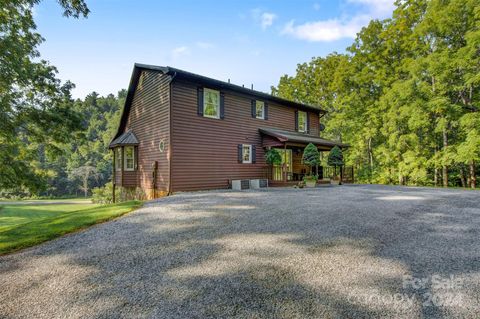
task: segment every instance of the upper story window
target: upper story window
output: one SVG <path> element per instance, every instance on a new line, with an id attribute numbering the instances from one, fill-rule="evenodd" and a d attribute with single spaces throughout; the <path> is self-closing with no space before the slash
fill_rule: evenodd
<path id="1" fill-rule="evenodd" d="M 116 168 L 117 170 L 121 170 L 122 166 L 122 157 L 121 159 L 122 154 L 122 152 L 121 154 L 122 149 L 121 147 L 117 147 L 115 150 L 115 162 Z"/>
<path id="2" fill-rule="evenodd" d="M 298 132 L 307 133 L 308 129 L 307 113 L 303 111 L 298 111 L 298 120 L 297 118 L 298 124 Z"/>
<path id="3" fill-rule="evenodd" d="M 203 116 L 207 117 L 216 118 L 220 118 L 220 92 L 215 90 L 204 88 L 203 97 L 203 104 L 204 108 L 203 112 Z"/>
<path id="4" fill-rule="evenodd" d="M 268 103 L 260 100 L 253 100 L 252 98 L 251 103 L 251 114 L 252 118 L 267 120 L 268 118 Z"/>
<path id="5" fill-rule="evenodd" d="M 134 166 L 135 160 L 135 156 L 134 147 L 132 146 L 126 146 L 124 149 L 124 169 L 127 171 L 133 171 L 135 168 L 135 164 Z"/>
<path id="6" fill-rule="evenodd" d="M 243 144 L 242 147 L 242 163 L 252 163 L 252 145 Z"/>
<path id="7" fill-rule="evenodd" d="M 256 112 L 256 118 L 259 119 L 265 119 L 265 103 L 262 101 L 257 101 L 255 102 Z"/>

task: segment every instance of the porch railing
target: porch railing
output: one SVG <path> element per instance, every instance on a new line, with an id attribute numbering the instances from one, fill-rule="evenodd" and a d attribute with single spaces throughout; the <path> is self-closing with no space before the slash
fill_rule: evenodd
<path id="1" fill-rule="evenodd" d="M 343 183 L 354 183 L 354 170 L 353 166 L 345 166 L 341 167 L 336 167 L 336 175 L 340 175 Z M 319 179 L 327 180 L 331 178 L 331 177 L 335 175 L 335 168 L 328 166 L 319 166 L 318 171 Z M 264 178 L 271 180 L 275 179 L 275 177 L 279 177 L 274 175 L 272 167 L 264 167 Z M 280 179 L 283 180 L 283 171 Z M 294 180 L 293 177 L 288 180 Z"/>
<path id="2" fill-rule="evenodd" d="M 323 167 L 323 179 L 328 179 L 336 175 L 336 176 L 340 175 L 343 183 L 354 183 L 354 170 L 353 166 L 347 166 L 337 167 L 325 166 L 327 167 Z"/>

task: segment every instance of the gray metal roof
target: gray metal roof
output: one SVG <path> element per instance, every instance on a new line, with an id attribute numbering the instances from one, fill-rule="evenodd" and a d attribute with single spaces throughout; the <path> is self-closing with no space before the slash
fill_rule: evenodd
<path id="1" fill-rule="evenodd" d="M 283 130 L 267 128 L 260 128 L 259 131 L 264 134 L 277 138 L 279 141 L 284 142 L 308 143 L 312 143 L 316 145 L 325 146 L 329 147 L 338 146 L 342 148 L 345 148 L 349 146 L 348 144 L 343 144 L 343 143 L 325 139 L 315 136 L 304 134 L 302 133 Z"/>
<path id="2" fill-rule="evenodd" d="M 124 130 L 126 126 L 128 116 L 133 99 L 136 87 L 142 70 L 149 70 L 163 73 L 169 75 L 172 82 L 175 78 L 182 78 L 186 80 L 195 82 L 204 85 L 212 86 L 212 88 L 227 89 L 269 101 L 273 101 L 282 105 L 295 108 L 317 112 L 320 114 L 326 114 L 327 112 L 318 106 L 309 105 L 289 100 L 251 89 L 226 82 L 210 78 L 168 66 L 158 66 L 145 64 L 135 63 L 129 85 L 119 127 L 114 138 L 115 141 Z"/>
<path id="3" fill-rule="evenodd" d="M 133 145 L 137 145 L 139 144 L 138 140 L 135 135 L 132 131 L 127 131 L 115 139 L 110 143 L 109 148 L 117 147 L 118 146 Z"/>
<path id="4" fill-rule="evenodd" d="M 266 93 L 241 86 L 211 78 L 169 66 L 159 66 L 137 63 L 135 63 L 135 68 L 137 68 L 161 72 L 166 74 L 183 77 L 189 80 L 210 85 L 224 89 L 228 89 L 261 98 L 267 100 L 274 101 L 281 104 L 314 111 L 325 114 L 327 112 L 319 106 L 310 105 L 289 100 Z"/>

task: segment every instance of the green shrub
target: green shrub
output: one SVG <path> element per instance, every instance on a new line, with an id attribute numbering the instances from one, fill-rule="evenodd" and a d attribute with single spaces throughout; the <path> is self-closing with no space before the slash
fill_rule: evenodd
<path id="1" fill-rule="evenodd" d="M 314 144 L 310 143 L 305 147 L 303 154 L 303 163 L 310 168 L 309 173 L 312 177 L 312 167 L 320 164 L 320 156 L 319 152 L 317 148 Z"/>
<path id="2" fill-rule="evenodd" d="M 319 176 L 315 175 L 311 174 L 313 175 L 307 175 L 303 177 L 303 181 L 305 182 L 310 181 L 315 181 L 315 183 L 318 179 L 318 177 Z"/>
<path id="3" fill-rule="evenodd" d="M 277 149 L 273 148 L 270 148 L 265 154 L 265 160 L 267 164 L 272 165 L 280 165 L 282 162 L 281 154 L 280 153 Z"/>
<path id="4" fill-rule="evenodd" d="M 94 188 L 92 190 L 92 202 L 95 203 L 104 204 L 108 204 L 113 203 L 113 186 L 112 182 L 107 182 L 104 187 L 100 187 Z"/>
<path id="5" fill-rule="evenodd" d="M 344 165 L 343 156 L 342 150 L 337 146 L 334 146 L 331 150 L 328 156 L 328 165 L 335 167 L 342 166 Z"/>

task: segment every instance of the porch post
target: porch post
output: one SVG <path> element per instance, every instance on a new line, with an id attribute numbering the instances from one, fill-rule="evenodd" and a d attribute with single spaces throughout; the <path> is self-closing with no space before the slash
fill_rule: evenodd
<path id="1" fill-rule="evenodd" d="M 287 156 L 286 147 L 286 143 L 284 143 L 284 163 L 283 167 L 284 173 L 284 182 L 287 182 Z"/>
<path id="2" fill-rule="evenodd" d="M 112 177 L 113 175 L 112 182 L 112 200 L 114 204 L 115 202 L 115 196 L 116 178 L 116 165 L 115 148 L 112 148 L 113 154 L 113 172 Z"/>
<path id="3" fill-rule="evenodd" d="M 121 149 L 121 185 L 123 189 L 124 186 L 124 159 L 125 161 L 124 156 L 124 146 L 122 146 Z"/>

